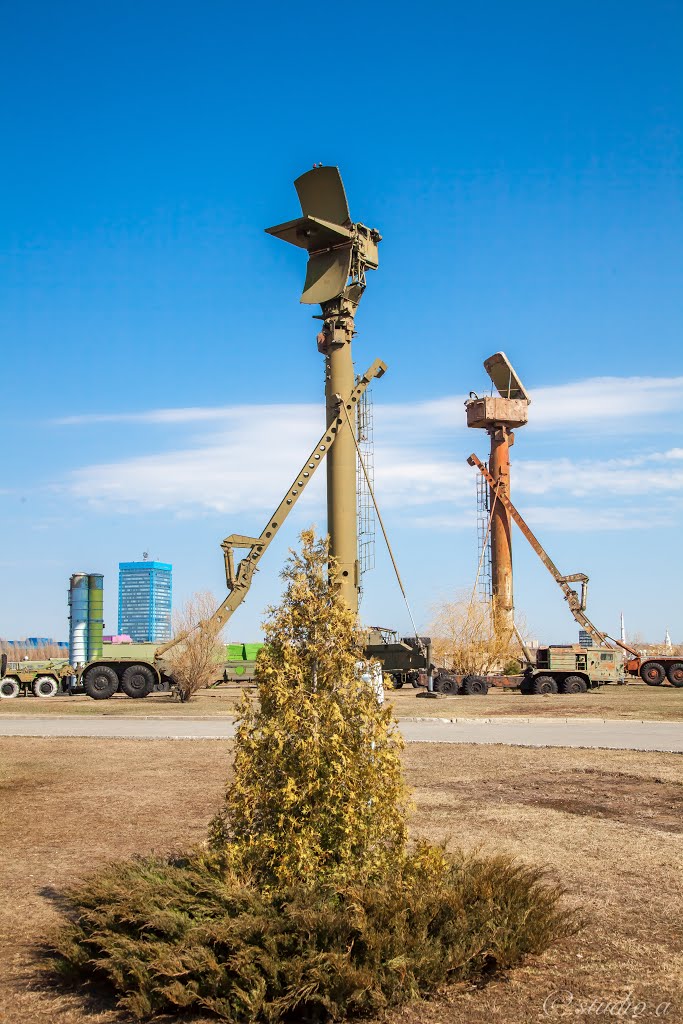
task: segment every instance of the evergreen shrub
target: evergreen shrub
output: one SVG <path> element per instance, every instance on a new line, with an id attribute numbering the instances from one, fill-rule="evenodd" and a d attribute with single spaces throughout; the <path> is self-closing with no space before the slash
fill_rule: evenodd
<path id="1" fill-rule="evenodd" d="M 209 1012 L 232 1024 L 335 1021 L 353 1015 L 367 1015 L 437 991 L 445 982 L 483 977 L 517 963 L 575 929 L 574 917 L 560 906 L 561 890 L 545 880 L 542 871 L 502 857 L 448 856 L 443 847 L 408 843 L 406 819 L 408 800 L 401 769 L 402 740 L 390 708 L 379 704 L 371 686 L 362 680 L 362 639 L 352 615 L 338 596 L 327 543 L 304 530 L 301 552 L 292 554 L 284 570 L 285 595 L 265 623 L 266 645 L 257 658 L 258 703 L 243 701 L 235 744 L 235 775 L 203 846 L 180 858 L 144 858 L 106 866 L 70 893 L 71 919 L 54 940 L 55 963 L 61 976 L 73 983 L 101 983 L 116 993 L 120 1006 L 138 1019 L 184 1011 Z"/>

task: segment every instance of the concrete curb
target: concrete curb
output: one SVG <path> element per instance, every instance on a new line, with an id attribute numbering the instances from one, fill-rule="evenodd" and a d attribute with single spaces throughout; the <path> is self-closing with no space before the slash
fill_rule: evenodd
<path id="1" fill-rule="evenodd" d="M 506 724 L 523 723 L 527 724 L 580 723 L 615 725 L 619 724 L 660 725 L 678 725 L 683 729 L 683 720 L 656 720 L 621 718 L 611 719 L 582 716 L 565 717 L 553 716 L 505 716 L 475 717 L 406 716 L 400 715 L 395 719 L 399 722 L 409 722 L 449 724 Z M 173 721 L 198 722 L 202 721 L 233 722 L 237 720 L 235 715 L 222 714 L 199 716 L 161 715 L 120 715 L 103 712 L 79 715 L 30 714 L 30 720 L 43 721 L 53 721 L 57 719 L 67 721 L 117 720 L 126 722 L 143 721 Z M 25 720 L 28 716 L 13 712 L 0 713 L 0 721 L 7 719 L 18 719 Z"/>
<path id="2" fill-rule="evenodd" d="M 563 723 L 567 724 L 576 722 L 593 724 L 597 723 L 612 725 L 627 723 L 645 725 L 680 725 L 683 729 L 683 720 L 676 722 L 661 720 L 617 719 L 592 718 L 581 716 L 566 718 L 551 716 L 538 716 L 534 717 L 516 716 L 468 717 L 456 717 L 444 718 L 436 716 L 400 716 L 397 720 L 401 722 L 437 722 L 443 724 L 460 724 L 464 723 L 473 724 L 492 724 L 499 723 L 503 724 L 520 723 L 534 724 L 539 723 Z"/>

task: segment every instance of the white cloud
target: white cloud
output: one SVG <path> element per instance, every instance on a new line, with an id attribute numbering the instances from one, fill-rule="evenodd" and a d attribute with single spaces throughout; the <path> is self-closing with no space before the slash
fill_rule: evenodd
<path id="1" fill-rule="evenodd" d="M 638 377 L 597 377 L 560 385 L 550 385 L 537 388 L 531 393 L 528 430 L 584 429 L 591 426 L 605 427 L 610 424 L 624 423 L 631 432 L 647 431 L 650 427 L 650 418 L 656 418 L 660 425 L 662 416 L 678 415 L 683 404 L 683 377 L 666 378 Z M 464 406 L 465 394 L 427 401 L 411 406 L 411 415 L 416 431 L 466 430 Z M 379 421 L 389 427 L 405 418 L 406 408 L 399 406 L 380 406 L 375 410 Z"/>
<path id="2" fill-rule="evenodd" d="M 539 387 L 533 391 L 529 425 L 537 430 L 580 427 L 624 421 L 632 431 L 639 432 L 648 428 L 649 419 L 678 414 L 683 404 L 683 377 L 594 377 L 566 384 Z M 244 418 L 256 415 L 276 418 L 283 414 L 309 417 L 320 416 L 320 407 L 314 403 L 309 404 L 171 408 L 121 413 L 97 413 L 68 416 L 52 421 L 58 425 L 128 423 L 168 425 L 224 421 L 238 423 Z M 375 403 L 375 414 L 378 425 L 389 431 L 403 426 L 409 416 L 415 436 L 466 429 L 464 406 L 466 394 L 457 394 L 438 399 L 413 402 L 409 405 Z"/>
<path id="3" fill-rule="evenodd" d="M 516 491 L 538 495 L 565 492 L 573 495 L 609 501 L 612 495 L 637 496 L 646 501 L 649 494 L 654 496 L 683 490 L 683 465 L 679 448 L 666 451 L 626 458 L 601 460 L 596 459 L 574 460 L 563 458 L 550 461 L 517 460 L 514 467 L 513 486 Z"/>
<path id="4" fill-rule="evenodd" d="M 162 410 L 116 416 L 116 421 L 167 424 L 217 423 L 217 430 L 190 439 L 173 450 L 156 454 L 145 454 L 76 469 L 61 487 L 80 502 L 122 510 L 167 510 L 181 516 L 256 511 L 267 516 L 280 500 L 320 429 L 321 407 L 313 404 Z M 532 419 L 536 427 L 514 451 L 513 492 L 530 523 L 554 529 L 634 529 L 671 523 L 675 510 L 672 498 L 683 490 L 683 447 L 646 453 L 638 452 L 612 457 L 613 441 L 601 445 L 602 429 L 595 431 L 589 457 L 523 457 L 545 425 L 553 428 L 569 422 L 629 418 L 629 429 L 682 402 L 683 378 L 599 378 L 535 391 Z M 457 529 L 472 522 L 476 472 L 465 464 L 462 441 L 452 444 L 457 409 L 457 425 L 465 429 L 462 399 L 451 398 L 414 404 L 409 408 L 392 405 L 376 407 L 376 490 L 381 507 L 398 510 L 404 523 L 425 530 Z M 321 472 L 306 499 L 319 515 L 323 502 L 324 480 Z M 529 508 L 525 496 L 532 496 L 537 503 Z M 672 508 L 661 510 L 668 496 Z M 573 447 L 560 441 L 564 451 Z"/>
<path id="5" fill-rule="evenodd" d="M 288 416 L 304 418 L 311 415 L 314 410 L 320 419 L 320 409 L 312 403 L 286 406 L 278 405 L 251 405 L 216 407 L 193 407 L 160 409 L 137 412 L 115 413 L 98 413 L 68 416 L 52 421 L 54 425 L 66 426 L 95 424 L 130 423 L 170 425 L 220 421 L 239 422 L 256 414 L 264 418 L 276 418 L 285 410 Z"/>
<path id="6" fill-rule="evenodd" d="M 604 508 L 552 505 L 554 506 L 525 506 L 524 517 L 532 528 L 566 532 L 575 532 L 618 531 L 636 529 L 649 529 L 675 525 L 675 517 L 663 510 L 639 509 L 627 509 L 616 507 Z"/>
<path id="7" fill-rule="evenodd" d="M 284 413 L 279 406 L 277 416 L 255 414 L 255 409 L 243 408 L 221 432 L 199 439 L 193 446 L 153 455 L 136 456 L 112 463 L 98 464 L 75 470 L 66 484 L 68 491 L 78 499 L 93 504 L 105 504 L 127 509 L 171 509 L 179 513 L 204 511 L 223 512 L 274 507 L 310 449 L 319 428 L 320 411 L 311 407 L 291 406 Z"/>

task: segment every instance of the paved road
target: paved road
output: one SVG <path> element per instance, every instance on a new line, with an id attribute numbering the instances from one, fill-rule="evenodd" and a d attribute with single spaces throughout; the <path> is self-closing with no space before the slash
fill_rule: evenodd
<path id="1" fill-rule="evenodd" d="M 401 721 L 401 729 L 406 740 L 412 742 L 503 744 L 507 745 L 599 748 L 678 752 L 683 754 L 683 723 L 624 721 L 606 721 L 595 719 L 493 718 L 445 720 L 426 719 Z M 0 718 L 0 736 L 71 737 L 154 739 L 224 739 L 234 737 L 234 724 L 231 718 L 194 719 L 190 718 L 138 718 L 4 717 Z"/>

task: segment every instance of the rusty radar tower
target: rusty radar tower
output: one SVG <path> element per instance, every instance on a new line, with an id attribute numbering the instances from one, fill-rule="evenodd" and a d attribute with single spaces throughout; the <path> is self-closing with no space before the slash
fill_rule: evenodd
<path id="1" fill-rule="evenodd" d="M 486 429 L 490 438 L 489 472 L 496 485 L 490 488 L 487 505 L 490 515 L 490 533 L 483 535 L 483 543 L 489 545 L 491 576 L 492 610 L 496 627 L 511 635 L 514 628 L 513 580 L 511 533 L 511 516 L 504 503 L 497 500 L 498 493 L 510 498 L 510 448 L 514 442 L 514 429 L 527 424 L 530 400 L 526 391 L 505 354 L 499 351 L 484 361 L 484 366 L 498 395 L 479 397 L 472 393 L 466 403 L 467 427 Z"/>
<path id="2" fill-rule="evenodd" d="M 350 395 L 355 383 L 351 344 L 355 329 L 355 314 L 366 285 L 366 270 L 378 268 L 379 231 L 351 221 L 345 190 L 337 167 L 317 165 L 294 181 L 302 211 L 300 218 L 266 229 L 268 233 L 306 250 L 309 256 L 301 303 L 320 304 L 322 328 L 317 337 L 318 348 L 325 358 L 325 390 L 328 427 L 336 423 L 337 437 L 327 459 L 327 517 L 331 554 L 336 561 L 342 596 L 355 614 L 358 610 L 360 578 L 358 555 L 357 514 L 356 447 L 348 424 L 339 417 L 338 396 Z"/>

